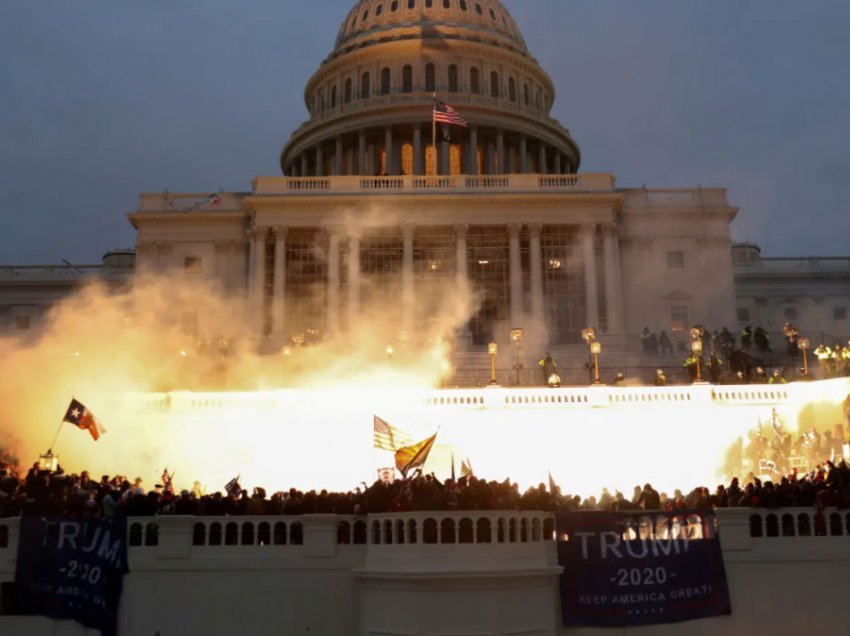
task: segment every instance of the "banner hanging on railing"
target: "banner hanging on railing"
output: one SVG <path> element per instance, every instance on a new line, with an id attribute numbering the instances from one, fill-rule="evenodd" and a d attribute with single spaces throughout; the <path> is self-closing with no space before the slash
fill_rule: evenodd
<path id="1" fill-rule="evenodd" d="M 101 631 L 104 636 L 115 635 L 123 577 L 127 570 L 126 517 L 102 520 L 90 519 L 43 518 L 21 517 L 20 534 L 15 579 L 17 612 L 24 615 L 42 615 L 57 619 L 69 619 Z"/>
<path id="2" fill-rule="evenodd" d="M 558 551 L 559 562 L 564 569 L 561 579 L 562 622 L 568 627 L 620 627 L 684 621 L 732 613 L 715 514 L 711 511 L 654 512 L 596 512 L 565 513 L 557 515 Z"/>

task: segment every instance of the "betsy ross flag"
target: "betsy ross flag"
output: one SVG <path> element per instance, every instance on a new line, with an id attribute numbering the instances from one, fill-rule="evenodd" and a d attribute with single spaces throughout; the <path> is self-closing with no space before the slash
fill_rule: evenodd
<path id="1" fill-rule="evenodd" d="M 468 122 L 452 107 L 435 97 L 433 108 L 433 121 L 436 123 L 443 123 L 465 127 L 469 126 Z"/>
<path id="2" fill-rule="evenodd" d="M 437 433 L 416 444 L 398 449 L 395 454 L 395 461 L 396 467 L 402 474 L 406 478 L 409 471 L 424 465 L 436 439 Z"/>
<path id="3" fill-rule="evenodd" d="M 73 398 L 62 421 L 73 424 L 82 430 L 88 430 L 94 440 L 97 441 L 102 433 L 107 431 L 102 427 L 91 412 L 80 402 Z"/>
<path id="4" fill-rule="evenodd" d="M 395 451 L 412 441 L 409 435 L 387 423 L 375 414 L 373 426 L 374 430 L 373 437 L 373 447 L 384 450 Z"/>

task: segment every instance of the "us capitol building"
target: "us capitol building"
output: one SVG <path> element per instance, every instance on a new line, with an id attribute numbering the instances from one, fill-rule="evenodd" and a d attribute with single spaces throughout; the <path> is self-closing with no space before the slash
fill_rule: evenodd
<path id="1" fill-rule="evenodd" d="M 458 348 L 474 350 L 522 326 L 529 341 L 552 349 L 578 342 L 581 329 L 593 325 L 614 348 L 627 348 L 644 326 L 681 335 L 694 323 L 735 330 L 749 323 L 777 332 L 788 319 L 816 337 L 845 339 L 850 331 L 847 312 L 850 258 L 763 258 L 755 245 L 733 245 L 729 227 L 739 210 L 728 202 L 724 188 L 662 189 L 618 188 L 613 175 L 581 173 L 581 150 L 567 128 L 549 115 L 556 96 L 553 82 L 531 54 L 514 20 L 497 0 L 362 0 L 345 16 L 332 51 L 307 83 L 304 94 L 309 117 L 292 135 L 280 154 L 281 176 L 255 177 L 248 192 L 141 194 L 138 209 L 127 215 L 137 232 L 135 250 L 109 252 L 98 266 L 5 266 L 0 269 L 0 323 L 7 331 L 35 329 L 50 305 L 87 279 L 100 278 L 117 287 L 131 283 L 134 272 L 166 272 L 213 279 L 231 296 L 245 296 L 251 332 L 273 347 L 308 329 L 325 334 L 344 333 L 368 305 L 385 293 L 394 298 L 401 330 L 421 334 L 438 298 L 448 289 L 476 293 L 481 305 L 458 337 Z M 433 94 L 455 107 L 470 124 L 468 128 L 439 126 L 432 144 Z M 184 321 L 208 332 L 203 316 L 184 315 Z"/>

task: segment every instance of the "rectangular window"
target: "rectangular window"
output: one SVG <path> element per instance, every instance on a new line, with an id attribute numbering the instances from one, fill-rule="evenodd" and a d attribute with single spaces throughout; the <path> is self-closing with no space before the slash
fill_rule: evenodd
<path id="1" fill-rule="evenodd" d="M 750 312 L 749 308 L 738 307 L 737 312 L 737 318 L 739 322 L 750 322 L 751 318 L 750 317 Z"/>
<path id="2" fill-rule="evenodd" d="M 203 271 L 203 267 L 202 258 L 200 257 L 190 256 L 192 257 L 185 257 L 184 262 L 184 272 L 189 275 L 200 275 Z"/>
<path id="3" fill-rule="evenodd" d="M 31 320 L 30 316 L 16 316 L 16 329 L 21 330 L 29 330 L 31 326 Z"/>
<path id="4" fill-rule="evenodd" d="M 671 330 L 674 332 L 685 332 L 688 328 L 688 308 L 685 306 L 673 306 L 670 311 L 671 319 Z"/>
<path id="5" fill-rule="evenodd" d="M 666 253 L 666 261 L 668 269 L 674 269 L 679 270 L 684 269 L 684 253 L 681 251 L 670 251 Z"/>
<path id="6" fill-rule="evenodd" d="M 842 321 L 847 319 L 847 307 L 845 306 L 833 307 L 833 316 L 834 320 Z"/>

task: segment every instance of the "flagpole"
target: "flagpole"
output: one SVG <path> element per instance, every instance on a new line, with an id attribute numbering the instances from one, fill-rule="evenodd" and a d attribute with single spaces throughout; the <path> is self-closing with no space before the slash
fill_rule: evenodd
<path id="1" fill-rule="evenodd" d="M 434 152 L 435 168 L 435 176 L 439 176 L 439 158 L 436 145 L 436 121 L 434 115 L 434 105 L 436 101 L 436 92 L 433 93 L 432 112 L 432 147 Z"/>
<path id="2" fill-rule="evenodd" d="M 64 423 L 64 419 L 60 424 L 51 444 L 49 448 L 48 449 L 48 454 L 52 454 L 52 449 L 55 445 L 59 435 L 61 433 L 62 427 Z"/>

